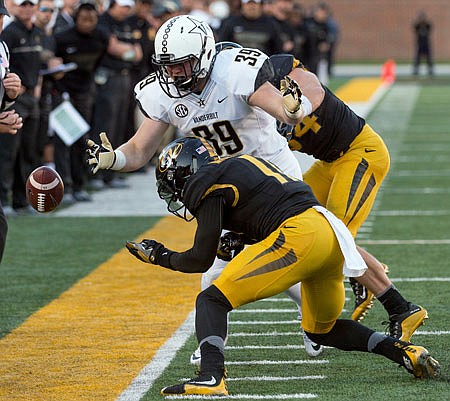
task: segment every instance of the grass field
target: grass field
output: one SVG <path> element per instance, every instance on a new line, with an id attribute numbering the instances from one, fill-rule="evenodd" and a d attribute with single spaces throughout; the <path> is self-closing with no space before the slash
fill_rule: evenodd
<path id="1" fill-rule="evenodd" d="M 415 380 L 401 368 L 379 356 L 327 349 L 316 359 L 309 359 L 303 350 L 294 305 L 282 295 L 252 304 L 232 313 L 230 317 L 230 336 L 226 353 L 231 399 L 260 400 L 292 400 L 310 398 L 326 401 L 343 401 L 353 399 L 361 401 L 410 400 L 438 401 L 449 399 L 450 369 L 450 272 L 450 167 L 448 162 L 450 150 L 450 92 L 448 83 L 423 81 L 420 85 L 412 81 L 397 83 L 370 113 L 368 120 L 386 141 L 391 153 L 391 169 L 369 218 L 358 235 L 358 242 L 391 267 L 390 276 L 405 297 L 428 308 L 429 318 L 412 340 L 428 348 L 441 363 L 442 373 L 439 379 L 432 381 Z M 22 217 L 11 220 L 7 247 L 0 270 L 0 400 L 57 400 L 116 400 L 130 382 L 152 358 L 144 344 L 154 341 L 146 333 L 160 325 L 161 344 L 174 332 L 167 326 L 176 311 L 182 310 L 182 304 L 192 309 L 194 299 L 176 299 L 180 293 L 171 281 L 180 278 L 179 273 L 168 272 L 168 278 L 158 283 L 149 268 L 135 264 L 128 268 L 124 257 L 125 273 L 115 276 L 117 271 L 111 267 L 110 275 L 115 281 L 114 294 L 108 299 L 107 274 L 98 285 L 92 281 L 98 265 L 107 265 L 111 257 L 123 248 L 124 240 L 136 238 L 155 224 L 159 218 L 61 218 L 50 217 Z M 151 377 L 153 386 L 141 383 L 122 395 L 121 401 L 144 400 L 159 400 L 159 388 L 193 376 L 195 369 L 188 364 L 189 355 L 196 347 L 194 336 L 190 335 L 166 370 L 159 364 Z M 62 330 L 55 330 L 54 322 L 64 318 L 57 315 L 59 299 L 82 316 L 89 303 L 67 298 L 71 288 L 92 285 L 100 301 L 92 318 L 79 321 L 78 329 L 91 326 L 92 338 L 71 329 L 70 314 Z M 363 323 L 377 330 L 385 331 L 381 322 L 388 318 L 377 302 Z M 37 365 L 42 339 L 49 341 L 44 364 Z M 126 311 L 134 320 L 123 319 L 123 312 L 114 314 L 118 305 L 126 302 Z M 352 292 L 347 292 L 348 298 L 343 316 L 349 317 L 353 301 Z M 149 301 L 151 292 L 160 292 L 159 307 Z M 60 356 L 70 350 L 75 355 L 66 362 Z M 95 346 L 97 352 L 92 363 L 86 363 Z M 123 285 L 135 274 L 133 286 Z M 109 329 L 106 339 L 96 335 Z M 148 289 L 148 294 L 137 291 L 139 286 Z M 164 304 L 171 305 L 167 310 L 157 309 Z M 335 81 L 332 86 L 337 87 L 343 81 Z"/>

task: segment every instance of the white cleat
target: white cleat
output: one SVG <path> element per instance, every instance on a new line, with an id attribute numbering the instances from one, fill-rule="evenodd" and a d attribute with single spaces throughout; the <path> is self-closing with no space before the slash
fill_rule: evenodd
<path id="1" fill-rule="evenodd" d="M 323 346 L 315 343 L 311 340 L 309 338 L 306 334 L 307 333 L 303 332 L 303 336 L 305 349 L 306 353 L 311 357 L 316 357 L 321 354 L 323 350 Z"/>

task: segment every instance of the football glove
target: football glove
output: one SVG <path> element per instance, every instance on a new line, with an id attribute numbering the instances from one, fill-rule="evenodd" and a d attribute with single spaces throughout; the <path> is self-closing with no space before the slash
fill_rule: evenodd
<path id="1" fill-rule="evenodd" d="M 162 244 L 154 240 L 144 239 L 139 243 L 131 241 L 126 241 L 126 247 L 130 253 L 140 260 L 146 263 L 157 264 L 158 258 L 162 251 L 166 249 Z"/>
<path id="2" fill-rule="evenodd" d="M 217 253 L 217 257 L 222 260 L 226 261 L 230 261 L 244 249 L 245 244 L 243 239 L 241 235 L 233 232 L 226 232 L 220 239 L 218 248 Z"/>
<path id="3" fill-rule="evenodd" d="M 90 139 L 86 143 L 88 148 L 86 151 L 88 154 L 88 158 L 87 162 L 91 167 L 92 174 L 96 174 L 99 169 L 109 169 L 113 166 L 116 159 L 116 155 L 108 138 L 105 132 L 101 132 L 100 135 L 101 145 L 99 145 Z"/>
<path id="4" fill-rule="evenodd" d="M 302 100 L 301 99 L 302 93 L 299 87 L 297 82 L 288 76 L 285 76 L 280 82 L 280 90 L 283 97 L 283 107 L 286 114 L 290 119 L 296 120 L 302 118 L 303 116 Z"/>

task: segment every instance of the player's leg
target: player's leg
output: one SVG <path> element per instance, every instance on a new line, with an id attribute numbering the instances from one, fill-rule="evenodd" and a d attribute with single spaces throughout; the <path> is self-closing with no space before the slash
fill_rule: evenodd
<path id="1" fill-rule="evenodd" d="M 325 269 L 331 253 L 341 254 L 333 230 L 323 216 L 311 208 L 299 216 L 288 220 L 289 228 L 281 227 L 262 241 L 248 247 L 229 262 L 218 279 L 198 296 L 196 306 L 196 332 L 201 351 L 201 366 L 199 376 L 180 385 L 167 387 L 162 390 L 162 395 L 181 394 L 228 394 L 225 385 L 224 358 L 223 354 L 227 329 L 227 315 L 230 310 L 259 299 L 271 297 L 284 291 L 300 280 L 307 279 L 314 270 Z"/>

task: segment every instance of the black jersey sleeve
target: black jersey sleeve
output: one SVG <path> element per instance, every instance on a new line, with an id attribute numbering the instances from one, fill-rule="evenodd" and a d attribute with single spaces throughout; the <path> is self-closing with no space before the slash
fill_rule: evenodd
<path id="1" fill-rule="evenodd" d="M 255 91 L 263 84 L 268 81 L 270 82 L 273 80 L 274 72 L 272 65 L 269 60 L 268 58 L 263 64 L 260 69 L 255 80 L 254 88 L 254 92 Z"/>
<path id="2" fill-rule="evenodd" d="M 223 208 L 224 201 L 222 196 L 207 196 L 201 203 L 196 211 L 197 225 L 198 225 L 194 241 L 193 247 L 187 251 L 179 253 L 177 252 L 172 253 L 170 257 L 170 269 L 188 273 L 202 273 L 207 271 L 211 266 L 216 256 L 222 228 Z"/>

